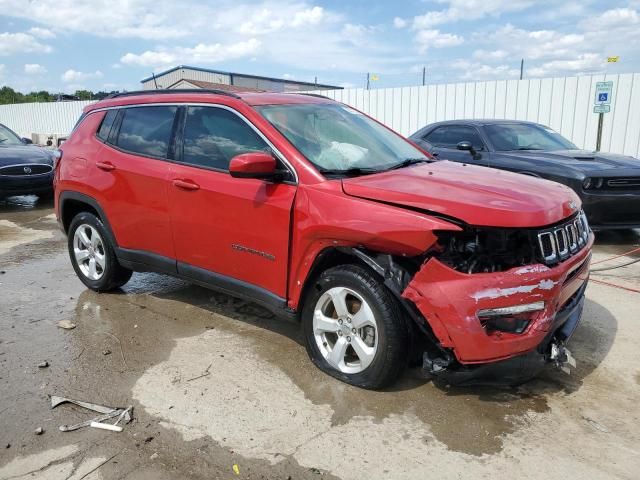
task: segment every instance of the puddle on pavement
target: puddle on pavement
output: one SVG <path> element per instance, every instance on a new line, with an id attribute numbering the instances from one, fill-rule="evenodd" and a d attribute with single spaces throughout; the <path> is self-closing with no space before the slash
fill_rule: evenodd
<path id="1" fill-rule="evenodd" d="M 13 248 L 22 245 L 54 237 L 53 236 L 53 232 L 49 230 L 37 230 L 32 228 L 21 226 L 9 220 L 0 219 L 0 255 L 6 253 Z"/>
<path id="2" fill-rule="evenodd" d="M 129 368 L 143 373 L 134 386 L 134 395 L 149 411 L 162 417 L 170 424 L 185 426 L 186 439 L 208 434 L 223 444 L 228 443 L 239 450 L 245 445 L 249 456 L 273 459 L 274 452 L 267 437 L 277 435 L 278 425 L 285 425 L 280 443 L 285 454 L 323 429 L 344 425 L 361 416 L 379 424 L 390 417 L 407 415 L 424 424 L 434 437 L 452 450 L 477 455 L 501 451 L 503 437 L 515 431 L 537 414 L 549 410 L 544 396 L 526 388 L 517 390 L 439 388 L 421 379 L 411 370 L 391 391 L 373 392 L 350 387 L 323 374 L 310 362 L 302 344 L 298 325 L 278 319 L 261 307 L 160 275 L 135 275 L 133 282 L 125 287 L 126 296 L 83 293 L 78 300 L 77 323 L 91 327 L 94 344 L 84 357 L 85 363 L 99 360 L 101 345 L 113 352 L 108 361 L 114 369 L 125 369 L 116 341 L 101 332 L 113 332 L 128 350 L 135 350 L 135 359 L 127 359 Z M 261 425 L 254 434 L 245 433 L 243 423 Z M 208 375 L 200 379 L 188 380 L 205 372 L 209 364 Z M 281 404 L 271 407 L 274 398 L 281 399 Z"/>

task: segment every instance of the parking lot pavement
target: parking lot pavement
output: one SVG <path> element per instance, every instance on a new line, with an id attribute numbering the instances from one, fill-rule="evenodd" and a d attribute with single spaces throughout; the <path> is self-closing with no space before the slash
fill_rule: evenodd
<path id="1" fill-rule="evenodd" d="M 297 325 L 276 319 L 266 311 L 252 304 L 155 274 L 136 274 L 120 294 L 99 294 L 86 290 L 74 274 L 67 256 L 65 239 L 57 228 L 50 205 L 38 205 L 29 197 L 0 206 L 0 478 L 58 479 L 299 478 L 385 479 L 424 478 L 436 474 L 439 479 L 478 478 L 589 478 L 637 478 L 640 462 L 640 329 L 638 325 L 640 294 L 596 282 L 588 286 L 584 320 L 569 345 L 579 365 L 570 376 L 548 369 L 541 378 L 516 389 L 448 388 L 425 381 L 411 369 L 393 389 L 383 392 L 364 391 L 342 384 L 318 371 L 306 357 Z M 63 434 L 57 426 L 84 421 L 92 415 L 68 404 L 50 410 L 47 393 L 118 407 L 134 404 L 134 420 L 121 434 L 88 428 Z M 594 262 L 628 250 L 640 244 L 640 232 L 598 235 Z M 640 290 L 640 264 L 600 274 L 595 279 Z M 77 325 L 69 331 L 55 326 L 62 319 Z M 45 360 L 48 368 L 37 368 Z"/>

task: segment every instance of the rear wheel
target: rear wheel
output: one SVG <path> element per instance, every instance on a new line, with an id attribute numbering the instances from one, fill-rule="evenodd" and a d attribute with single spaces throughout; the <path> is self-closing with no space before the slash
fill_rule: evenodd
<path id="1" fill-rule="evenodd" d="M 407 327 L 401 315 L 397 302 L 379 279 L 361 266 L 345 265 L 332 268 L 322 273 L 307 295 L 302 315 L 307 351 L 312 361 L 323 371 L 347 383 L 364 388 L 377 389 L 387 386 L 396 380 L 407 362 Z"/>
<path id="2" fill-rule="evenodd" d="M 94 215 L 87 212 L 77 214 L 71 222 L 68 234 L 68 248 L 73 267 L 81 281 L 89 288 L 96 291 L 108 291 L 116 289 L 124 285 L 131 277 L 132 271 L 121 266 L 117 261 L 113 247 L 110 242 L 104 224 Z"/>

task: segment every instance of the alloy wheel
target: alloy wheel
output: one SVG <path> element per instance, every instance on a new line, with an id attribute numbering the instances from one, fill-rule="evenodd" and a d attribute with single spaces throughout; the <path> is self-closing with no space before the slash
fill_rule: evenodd
<path id="1" fill-rule="evenodd" d="M 76 262 L 83 275 L 89 279 L 95 281 L 100 279 L 104 274 L 106 267 L 106 254 L 103 241 L 99 233 L 93 226 L 86 224 L 82 224 L 75 230 L 73 242 L 73 249 Z"/>
<path id="2" fill-rule="evenodd" d="M 314 309 L 313 324 L 313 334 L 318 347 L 324 359 L 334 368 L 343 373 L 350 374 L 360 373 L 366 369 L 374 359 L 378 344 L 378 332 L 376 320 L 372 309 L 362 296 L 353 290 L 345 287 L 335 287 L 326 291 L 318 300 Z"/>

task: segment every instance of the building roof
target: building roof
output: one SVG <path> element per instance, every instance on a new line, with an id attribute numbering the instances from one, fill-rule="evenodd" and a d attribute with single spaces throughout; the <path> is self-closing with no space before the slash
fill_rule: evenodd
<path id="1" fill-rule="evenodd" d="M 208 69 L 200 67 L 196 67 L 185 65 L 180 65 L 145 78 L 141 80 L 141 84 L 172 72 L 182 69 L 186 69 L 210 73 L 241 77 L 258 79 L 279 82 L 293 84 L 305 85 L 328 89 L 344 89 L 342 87 L 324 84 L 318 84 L 311 82 L 298 81 L 272 77 L 262 76 L 217 70 L 213 69 Z"/>
<path id="2" fill-rule="evenodd" d="M 224 84 L 204 81 L 199 80 L 185 79 L 181 79 L 169 86 L 168 89 L 172 89 L 176 85 L 185 82 L 202 89 L 227 91 L 233 93 L 252 92 L 257 93 L 264 92 L 266 91 L 249 87 L 244 87 L 233 85 Z"/>

